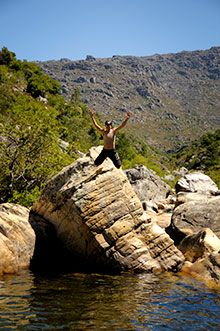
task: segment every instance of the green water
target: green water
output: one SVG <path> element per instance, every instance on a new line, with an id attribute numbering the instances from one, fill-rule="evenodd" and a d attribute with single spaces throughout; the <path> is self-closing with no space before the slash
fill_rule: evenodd
<path id="1" fill-rule="evenodd" d="M 0 278 L 0 330 L 108 330 L 112 331 L 141 330 L 220 330 L 220 302 L 218 294 L 197 281 L 191 278 L 170 274 L 159 276 L 145 274 L 137 275 L 126 274 L 114 276 L 95 274 L 84 274 L 38 275 L 26 270 L 16 275 L 7 275 Z"/>

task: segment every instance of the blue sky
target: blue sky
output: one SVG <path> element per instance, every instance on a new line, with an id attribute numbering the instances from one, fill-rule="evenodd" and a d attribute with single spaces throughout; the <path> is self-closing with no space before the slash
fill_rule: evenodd
<path id="1" fill-rule="evenodd" d="M 213 46 L 220 46 L 220 0 L 0 0 L 0 47 L 6 46 L 11 51 L 15 52 L 18 59 L 37 60 L 47 60 L 65 58 L 73 60 L 85 59 L 87 55 L 92 55 L 98 58 L 110 57 L 114 55 L 125 55 L 146 56 L 156 54 L 176 53 L 185 50 L 207 49 Z"/>

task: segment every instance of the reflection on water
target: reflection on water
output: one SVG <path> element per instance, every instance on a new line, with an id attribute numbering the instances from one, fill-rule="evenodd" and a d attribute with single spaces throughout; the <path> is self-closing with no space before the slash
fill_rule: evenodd
<path id="1" fill-rule="evenodd" d="M 128 274 L 113 276 L 90 274 L 69 274 L 50 276 L 37 275 L 28 270 L 21 272 L 17 275 L 7 275 L 0 278 L 0 329 L 5 330 L 100 330 L 120 331 L 133 330 L 220 330 L 220 305 L 219 298 L 216 292 L 207 288 L 202 284 L 193 279 L 170 274 L 159 276 L 145 274 L 137 275 Z"/>

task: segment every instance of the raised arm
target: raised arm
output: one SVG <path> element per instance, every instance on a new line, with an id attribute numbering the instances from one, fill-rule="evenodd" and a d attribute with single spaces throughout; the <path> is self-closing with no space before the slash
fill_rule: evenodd
<path id="1" fill-rule="evenodd" d="M 124 127 L 127 123 L 127 122 L 129 119 L 131 115 L 131 112 L 127 112 L 127 114 L 126 118 L 119 127 L 117 127 L 113 129 L 115 132 L 119 130 Z"/>
<path id="2" fill-rule="evenodd" d="M 100 127 L 97 123 L 94 117 L 95 112 L 90 108 L 89 111 L 89 113 L 91 117 L 93 123 L 97 130 L 100 130 L 98 131 L 103 132 L 103 128 Z"/>

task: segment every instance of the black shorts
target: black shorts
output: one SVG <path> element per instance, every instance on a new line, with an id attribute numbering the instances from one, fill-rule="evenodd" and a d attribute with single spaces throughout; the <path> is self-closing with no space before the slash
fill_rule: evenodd
<path id="1" fill-rule="evenodd" d="M 119 169 L 121 166 L 121 162 L 119 157 L 116 151 L 116 149 L 113 149 L 107 150 L 103 148 L 103 149 L 94 162 L 97 166 L 103 163 L 106 158 L 109 157 L 112 161 L 115 166 L 115 167 Z"/>

